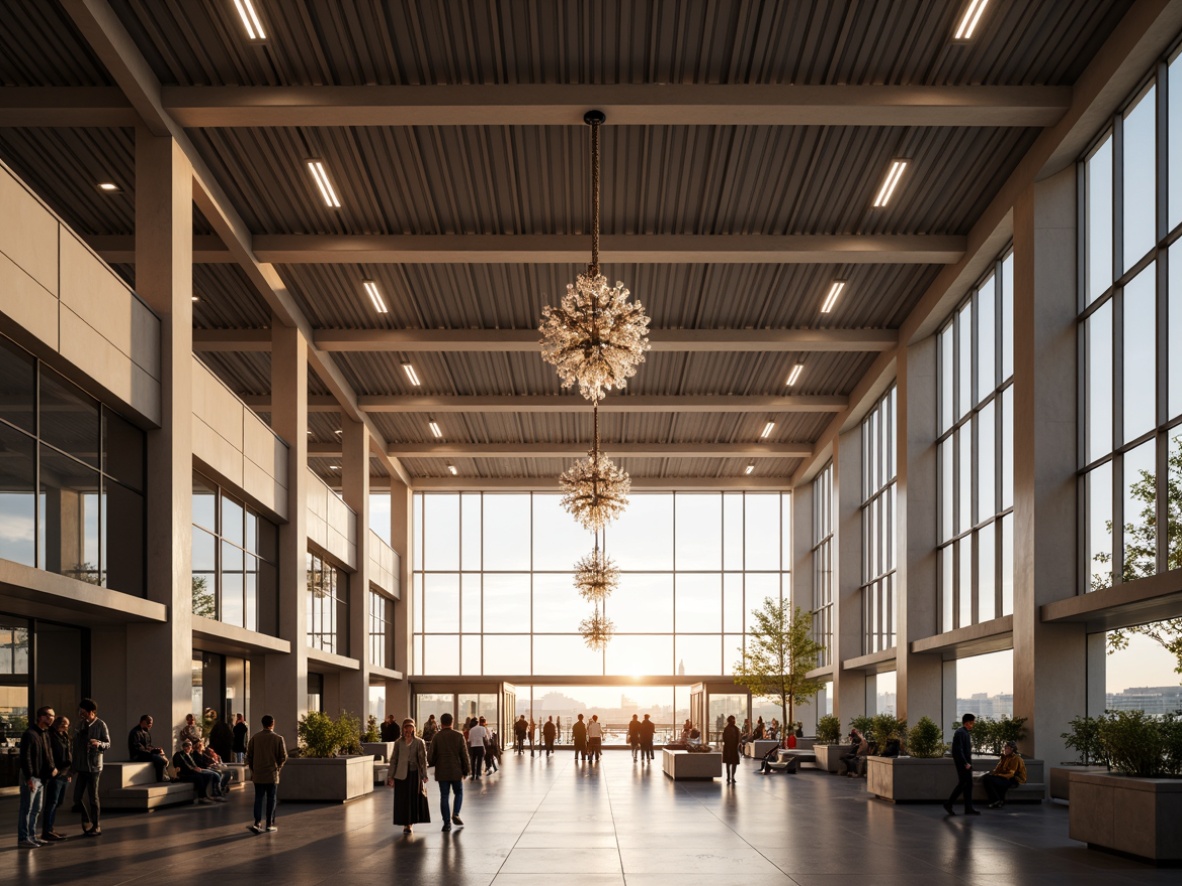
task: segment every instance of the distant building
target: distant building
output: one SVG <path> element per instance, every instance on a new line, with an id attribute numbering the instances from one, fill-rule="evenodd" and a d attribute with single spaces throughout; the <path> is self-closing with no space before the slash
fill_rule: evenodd
<path id="1" fill-rule="evenodd" d="M 1106 707 L 1110 710 L 1141 710 L 1148 714 L 1182 713 L 1182 685 L 1156 687 L 1130 687 L 1118 693 L 1107 693 L 1106 698 Z"/>

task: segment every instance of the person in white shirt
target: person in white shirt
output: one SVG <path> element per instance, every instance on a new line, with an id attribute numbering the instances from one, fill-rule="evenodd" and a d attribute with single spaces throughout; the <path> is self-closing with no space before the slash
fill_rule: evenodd
<path id="1" fill-rule="evenodd" d="M 476 780 L 480 778 L 483 767 L 483 761 L 485 750 L 485 741 L 488 736 L 488 731 L 485 725 L 486 719 L 481 717 L 476 725 L 471 726 L 468 732 L 468 740 L 472 774 L 471 779 Z"/>
<path id="2" fill-rule="evenodd" d="M 593 715 L 590 722 L 587 727 L 587 733 L 589 749 L 588 750 L 589 754 L 593 759 L 598 760 L 601 756 L 602 740 L 603 730 L 597 715 Z"/>

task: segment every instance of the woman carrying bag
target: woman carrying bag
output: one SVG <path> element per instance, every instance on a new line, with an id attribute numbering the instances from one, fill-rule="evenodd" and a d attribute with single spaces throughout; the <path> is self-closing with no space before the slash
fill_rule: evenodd
<path id="1" fill-rule="evenodd" d="M 403 825 L 403 834 L 411 834 L 414 823 L 430 823 L 430 816 L 426 792 L 427 774 L 426 746 L 423 740 L 415 736 L 415 720 L 408 718 L 402 722 L 402 736 L 394 745 L 390 760 L 390 773 L 386 783 L 394 788 L 393 823 Z"/>

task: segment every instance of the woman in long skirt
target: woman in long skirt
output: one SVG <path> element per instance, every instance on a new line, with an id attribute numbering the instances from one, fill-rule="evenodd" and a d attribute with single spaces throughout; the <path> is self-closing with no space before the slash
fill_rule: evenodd
<path id="1" fill-rule="evenodd" d="M 390 772 L 386 785 L 394 787 L 393 823 L 403 825 L 404 834 L 411 834 L 413 824 L 430 822 L 429 806 L 426 794 L 427 766 L 425 742 L 415 735 L 415 721 L 408 718 L 402 723 L 402 737 L 395 743 L 390 760 Z"/>

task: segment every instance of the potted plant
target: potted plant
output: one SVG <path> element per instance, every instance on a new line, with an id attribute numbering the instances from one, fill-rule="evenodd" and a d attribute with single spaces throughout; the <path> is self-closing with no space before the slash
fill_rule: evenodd
<path id="1" fill-rule="evenodd" d="M 1140 711 L 1115 711 L 1099 719 L 1098 739 L 1109 759 L 1113 772 L 1070 772 L 1070 789 L 1069 836 L 1093 847 L 1099 847 L 1157 862 L 1182 862 L 1182 831 L 1177 824 L 1182 816 L 1182 722 L 1175 714 L 1155 718 Z"/>
<path id="2" fill-rule="evenodd" d="M 813 747 L 817 767 L 828 772 L 836 773 L 841 755 L 846 752 L 846 745 L 842 745 L 841 722 L 839 718 L 831 714 L 823 716 L 817 721 L 816 742 Z"/>
<path id="3" fill-rule="evenodd" d="M 910 756 L 919 759 L 938 759 L 943 757 L 948 750 L 948 746 L 943 739 L 943 734 L 939 726 L 931 718 L 923 716 L 908 733 L 907 744 L 907 750 Z"/>
<path id="4" fill-rule="evenodd" d="M 870 718 L 870 728 L 867 737 L 875 743 L 877 755 L 883 755 L 888 749 L 888 745 L 892 742 L 898 742 L 896 751 L 900 750 L 907 737 L 907 725 L 906 720 L 898 718 L 892 714 L 883 713 Z M 898 756 L 897 752 L 892 756 Z"/>
<path id="5" fill-rule="evenodd" d="M 1075 771 L 1104 772 L 1109 770 L 1107 755 L 1100 740 L 1100 728 L 1101 718 L 1083 716 L 1074 718 L 1069 723 L 1069 731 L 1060 734 L 1065 746 L 1078 754 L 1078 760 L 1062 762 L 1059 767 L 1051 767 L 1049 774 L 1049 789 L 1052 800 L 1070 801 L 1070 772 Z"/>
<path id="6" fill-rule="evenodd" d="M 282 771 L 279 790 L 281 799 L 300 801 L 345 801 L 373 791 L 373 755 L 362 753 L 359 719 L 342 710 L 336 718 L 322 712 L 310 711 L 301 718 L 297 728 L 298 746 Z"/>

